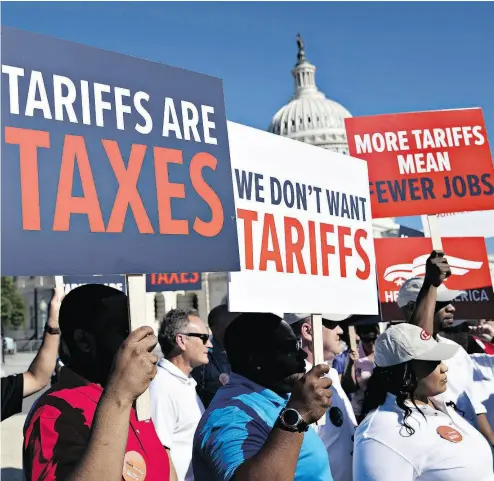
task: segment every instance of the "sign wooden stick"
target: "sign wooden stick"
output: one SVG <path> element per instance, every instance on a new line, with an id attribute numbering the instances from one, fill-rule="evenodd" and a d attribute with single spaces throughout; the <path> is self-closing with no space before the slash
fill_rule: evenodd
<path id="1" fill-rule="evenodd" d="M 147 325 L 146 318 L 146 275 L 133 275 L 126 275 L 127 288 L 128 294 L 129 310 L 130 330 L 131 332 L 140 327 Z M 148 388 L 136 401 L 136 411 L 137 419 L 141 421 L 148 420 L 150 419 L 150 394 Z"/>
<path id="2" fill-rule="evenodd" d="M 64 293 L 64 287 L 63 276 L 55 276 L 55 289 L 58 299 L 60 299 L 63 297 Z"/>
<path id="3" fill-rule="evenodd" d="M 442 241 L 440 233 L 439 224 L 438 219 L 436 215 L 428 215 L 427 218 L 429 227 L 430 237 L 431 237 L 433 250 L 438 250 L 443 251 Z"/>
<path id="4" fill-rule="evenodd" d="M 353 351 L 357 352 L 356 332 L 355 327 L 356 326 L 349 326 L 349 333 L 350 349 Z"/>
<path id="5" fill-rule="evenodd" d="M 313 365 L 323 364 L 325 362 L 324 358 L 323 345 L 323 337 L 322 314 L 311 314 L 312 340 Z M 316 423 L 321 426 L 326 424 L 326 417 L 325 415 Z"/>

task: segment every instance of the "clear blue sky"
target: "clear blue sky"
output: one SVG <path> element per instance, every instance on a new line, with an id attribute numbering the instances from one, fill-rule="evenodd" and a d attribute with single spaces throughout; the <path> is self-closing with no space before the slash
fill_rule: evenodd
<path id="1" fill-rule="evenodd" d="M 223 78 L 228 119 L 262 129 L 266 129 L 273 114 L 289 100 L 294 87 L 290 72 L 296 60 L 296 35 L 299 31 L 304 38 L 308 59 L 318 67 L 316 78 L 319 87 L 329 97 L 342 103 L 354 116 L 395 112 L 481 106 L 484 110 L 492 150 L 494 143 L 494 2 L 384 2 L 378 3 L 340 2 L 254 2 L 244 3 L 216 2 L 86 2 L 11 2 L 0 5 L 3 24 L 157 61 Z M 417 228 L 422 226 L 417 218 L 401 218 L 398 222 Z M 490 251 L 494 253 L 494 242 L 489 242 Z"/>

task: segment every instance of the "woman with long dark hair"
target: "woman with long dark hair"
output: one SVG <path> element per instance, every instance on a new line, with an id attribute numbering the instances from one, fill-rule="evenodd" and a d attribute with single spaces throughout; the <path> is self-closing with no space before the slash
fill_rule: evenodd
<path id="1" fill-rule="evenodd" d="M 415 325 L 401 324 L 390 328 L 378 338 L 375 347 L 375 368 L 368 382 L 363 411 L 368 415 L 356 431 L 354 451 L 354 481 L 494 481 L 492 450 L 485 438 L 456 412 L 454 404 L 446 402 L 442 395 L 447 387 L 447 368 L 442 361 L 451 358 L 459 347 L 455 345 L 437 343 L 430 334 Z"/>

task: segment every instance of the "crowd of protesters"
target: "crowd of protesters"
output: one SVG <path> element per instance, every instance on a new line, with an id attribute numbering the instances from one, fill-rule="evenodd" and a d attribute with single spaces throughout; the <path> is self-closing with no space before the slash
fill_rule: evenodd
<path id="1" fill-rule="evenodd" d="M 27 372 L 2 379 L 2 420 L 20 411 L 23 398 L 46 387 L 54 370 L 60 370 L 55 382 L 34 404 L 24 426 L 23 463 L 25 481 L 230 481 L 258 480 L 275 481 L 304 480 L 319 481 L 494 481 L 494 435 L 482 400 L 494 392 L 485 393 L 485 383 L 476 383 L 476 368 L 467 352 L 490 352 L 494 328 L 491 322 L 481 322 L 473 328 L 467 322 L 455 319 L 454 301 L 462 292 L 448 290 L 443 283 L 451 272 L 443 253 L 433 252 L 427 262 L 425 277 L 406 280 L 397 299 L 408 322 L 391 324 L 383 333 L 378 325 L 357 326 L 358 350 L 351 351 L 346 321 L 331 314 L 323 314 L 323 364 L 314 365 L 310 314 L 230 313 L 224 304 L 210 311 L 206 324 L 196 311 L 175 309 L 165 314 L 157 337 L 149 326 L 129 332 L 127 295 L 112 288 L 94 284 L 77 287 L 61 300 L 54 294 L 42 346 Z M 151 398 L 151 421 L 136 419 L 135 400 L 149 387 Z M 154 353 L 159 343 L 162 358 Z"/>

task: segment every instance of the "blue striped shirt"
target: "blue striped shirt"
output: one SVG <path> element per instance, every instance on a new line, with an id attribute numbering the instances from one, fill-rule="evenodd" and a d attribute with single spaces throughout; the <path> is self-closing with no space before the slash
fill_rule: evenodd
<path id="1" fill-rule="evenodd" d="M 195 479 L 203 481 L 229 481 L 234 476 L 236 469 L 248 459 L 255 455 L 263 446 L 287 400 L 270 390 L 264 388 L 239 375 L 232 373 L 228 384 L 220 388 L 201 420 L 195 434 L 193 450 L 193 466 Z M 332 481 L 327 452 L 321 440 L 313 429 L 309 429 L 305 434 L 296 468 L 295 481 Z"/>

